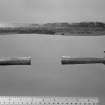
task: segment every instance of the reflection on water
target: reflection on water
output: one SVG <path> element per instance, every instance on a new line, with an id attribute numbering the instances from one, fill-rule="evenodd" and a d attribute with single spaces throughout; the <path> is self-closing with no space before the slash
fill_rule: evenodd
<path id="1" fill-rule="evenodd" d="M 69 65 L 64 66 L 60 64 L 61 56 L 82 57 L 101 57 L 105 56 L 104 54 L 105 46 L 105 37 L 103 36 L 98 37 L 92 36 L 85 36 L 87 37 L 81 36 L 72 36 L 68 37 L 64 36 L 36 35 L 32 35 L 28 34 L 30 35 L 22 35 L 0 36 L 0 56 L 10 57 L 17 56 L 31 56 L 32 58 L 32 65 L 30 66 L 16 66 L 0 67 L 0 94 L 3 95 L 31 95 L 38 96 L 36 95 L 47 96 L 45 95 L 52 96 L 87 96 L 105 97 L 105 66 L 100 64 L 86 65 L 77 65 L 73 66 Z"/>

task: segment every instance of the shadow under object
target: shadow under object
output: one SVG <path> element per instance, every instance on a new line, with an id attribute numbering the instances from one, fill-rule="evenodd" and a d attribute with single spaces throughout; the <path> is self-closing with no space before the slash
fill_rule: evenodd
<path id="1" fill-rule="evenodd" d="M 0 61 L 0 65 L 4 66 L 7 65 L 31 65 L 31 57 L 4 57 L 6 58 L 1 58 Z"/>
<path id="2" fill-rule="evenodd" d="M 61 60 L 61 64 L 64 65 L 70 64 L 68 65 L 77 64 L 97 64 L 98 63 L 105 64 L 105 58 L 97 58 L 93 57 L 79 58 L 73 58 L 65 56 L 63 56 Z"/>

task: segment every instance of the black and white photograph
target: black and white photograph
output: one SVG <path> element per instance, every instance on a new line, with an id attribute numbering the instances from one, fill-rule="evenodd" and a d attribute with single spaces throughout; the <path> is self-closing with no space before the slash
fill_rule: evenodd
<path id="1" fill-rule="evenodd" d="M 0 105 L 105 105 L 105 0 L 0 0 Z"/>

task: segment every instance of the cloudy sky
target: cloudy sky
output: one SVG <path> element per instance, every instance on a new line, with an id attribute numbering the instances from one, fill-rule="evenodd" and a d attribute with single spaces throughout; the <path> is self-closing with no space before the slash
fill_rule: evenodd
<path id="1" fill-rule="evenodd" d="M 70 22 L 87 21 L 105 21 L 105 15 L 104 11 L 105 7 L 105 0 L 0 0 L 0 22 L 21 22 L 25 23 L 30 22 L 40 23 L 45 22 Z"/>

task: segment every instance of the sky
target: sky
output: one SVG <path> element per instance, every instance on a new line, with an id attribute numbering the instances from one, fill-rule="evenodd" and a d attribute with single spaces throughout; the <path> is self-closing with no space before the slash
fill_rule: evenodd
<path id="1" fill-rule="evenodd" d="M 52 22 L 72 22 L 89 21 L 100 21 L 105 22 L 105 12 L 104 14 L 105 6 L 105 0 L 0 0 L 0 22 L 7 22 L 14 23 L 12 22 L 25 23 L 35 23 Z"/>

